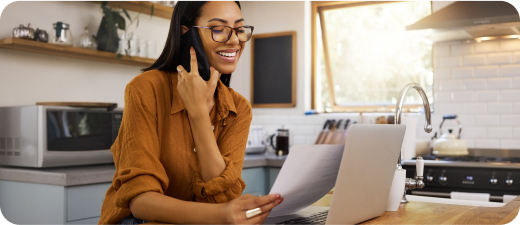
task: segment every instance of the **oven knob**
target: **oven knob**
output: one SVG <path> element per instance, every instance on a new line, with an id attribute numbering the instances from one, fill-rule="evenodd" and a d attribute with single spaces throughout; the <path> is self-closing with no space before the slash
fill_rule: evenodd
<path id="1" fill-rule="evenodd" d="M 496 180 L 498 179 L 492 178 L 490 180 L 491 185 L 496 185 L 498 181 Z"/>
<path id="2" fill-rule="evenodd" d="M 433 182 L 434 178 L 433 176 L 428 175 L 425 177 L 427 182 L 429 183 Z"/>
<path id="3" fill-rule="evenodd" d="M 439 182 L 442 183 L 447 183 L 448 179 L 446 176 L 439 176 Z"/>
<path id="4" fill-rule="evenodd" d="M 513 184 L 513 180 L 512 179 L 508 179 L 505 181 L 508 186 L 514 185 Z"/>

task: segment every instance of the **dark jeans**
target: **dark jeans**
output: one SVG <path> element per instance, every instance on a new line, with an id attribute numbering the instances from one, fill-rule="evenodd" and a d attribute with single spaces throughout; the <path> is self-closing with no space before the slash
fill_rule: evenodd
<path id="1" fill-rule="evenodd" d="M 148 223 L 149 221 L 138 219 L 136 218 L 132 215 L 129 216 L 121 220 L 119 224 L 122 225 L 134 225 L 139 224 Z"/>

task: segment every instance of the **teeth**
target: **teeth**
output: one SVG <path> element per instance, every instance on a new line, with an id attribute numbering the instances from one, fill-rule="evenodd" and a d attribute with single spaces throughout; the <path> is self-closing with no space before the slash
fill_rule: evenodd
<path id="1" fill-rule="evenodd" d="M 236 52 L 229 53 L 225 52 L 217 52 L 218 54 L 223 56 L 230 57 L 234 57 L 236 54 Z"/>

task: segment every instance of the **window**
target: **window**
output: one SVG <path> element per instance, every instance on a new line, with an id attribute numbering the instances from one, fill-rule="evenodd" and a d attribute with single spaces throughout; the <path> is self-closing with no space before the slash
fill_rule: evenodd
<path id="1" fill-rule="evenodd" d="M 415 2 L 357 2 L 353 3 L 337 2 L 313 2 L 313 55 L 312 84 L 313 108 L 321 112 L 362 111 L 390 111 L 394 108 L 401 89 L 408 83 L 415 82 L 423 87 L 429 100 L 433 100 L 432 42 L 415 32 L 407 32 L 405 27 L 431 14 L 431 3 L 423 1 Z M 416 92 L 408 92 L 405 103 L 409 109 L 422 107 L 422 100 Z"/>

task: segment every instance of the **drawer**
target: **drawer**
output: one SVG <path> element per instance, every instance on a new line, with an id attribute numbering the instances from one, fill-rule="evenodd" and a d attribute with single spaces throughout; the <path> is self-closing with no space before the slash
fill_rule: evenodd
<path id="1" fill-rule="evenodd" d="M 102 204 L 106 193 L 111 184 L 112 183 L 102 183 L 98 184 L 94 184 L 77 186 L 67 187 L 66 190 L 67 215 L 66 222 L 86 219 L 90 219 L 96 217 L 100 217 Z"/>

